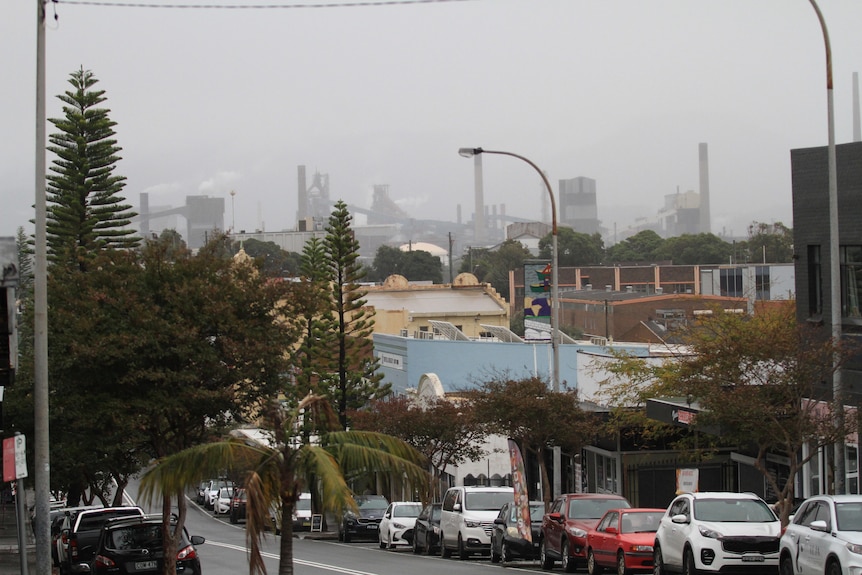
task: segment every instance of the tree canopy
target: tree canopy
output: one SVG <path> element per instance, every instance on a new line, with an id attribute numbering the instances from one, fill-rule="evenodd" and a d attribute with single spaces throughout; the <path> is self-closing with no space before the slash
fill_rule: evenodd
<path id="1" fill-rule="evenodd" d="M 558 226 L 558 258 L 559 266 L 572 267 L 584 266 L 601 264 L 604 258 L 604 244 L 600 234 L 596 233 L 591 235 L 575 231 L 570 227 Z M 539 257 L 545 259 L 552 259 L 553 236 L 549 234 L 539 241 Z"/>
<path id="2" fill-rule="evenodd" d="M 372 281 L 381 282 L 391 275 L 398 274 L 403 276 L 410 281 L 430 281 L 434 283 L 443 283 L 441 259 L 424 250 L 403 251 L 398 248 L 385 245 L 381 245 L 378 249 L 373 263 L 367 278 Z"/>

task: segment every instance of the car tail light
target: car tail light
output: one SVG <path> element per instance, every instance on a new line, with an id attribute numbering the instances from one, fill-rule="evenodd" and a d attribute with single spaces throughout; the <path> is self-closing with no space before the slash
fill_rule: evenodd
<path id="1" fill-rule="evenodd" d="M 73 560 L 77 559 L 78 555 L 77 540 L 73 538 L 69 538 L 69 546 L 70 556 Z"/>
<path id="2" fill-rule="evenodd" d="M 108 557 L 101 555 L 96 555 L 95 560 L 95 564 L 96 566 L 108 568 L 115 567 L 116 565 L 114 561 Z"/>
<path id="3" fill-rule="evenodd" d="M 196 549 L 191 545 L 189 545 L 178 551 L 177 556 L 177 560 L 183 560 L 192 559 L 196 557 Z"/>

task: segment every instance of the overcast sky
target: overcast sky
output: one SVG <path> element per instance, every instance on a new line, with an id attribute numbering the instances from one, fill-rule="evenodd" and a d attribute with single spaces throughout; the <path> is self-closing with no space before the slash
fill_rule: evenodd
<path id="1" fill-rule="evenodd" d="M 68 89 L 69 73 L 81 67 L 93 71 L 106 95 L 122 150 L 116 173 L 128 176 L 124 196 L 137 210 L 140 192 L 149 192 L 151 205 L 182 205 L 187 194 L 226 197 L 225 225 L 271 231 L 295 228 L 298 164 L 330 175 L 331 197 L 369 208 L 374 184 L 389 184 L 390 197 L 414 217 L 455 220 L 458 203 L 466 221 L 473 210 L 473 162 L 457 155 L 458 147 L 482 147 L 525 155 L 545 170 L 556 190 L 557 180 L 585 176 L 597 181 L 599 218 L 607 229 L 624 228 L 637 216 L 655 215 L 667 194 L 698 189 L 698 143 L 708 142 L 713 232 L 743 235 L 751 220 L 791 224 L 790 150 L 827 144 L 827 98 L 824 38 L 809 0 L 476 0 L 310 9 L 316 0 L 251 0 L 255 4 L 294 5 L 288 9 L 180 9 L 86 5 L 69 0 L 50 5 L 47 38 L 47 115 L 59 118 L 62 107 L 56 95 Z M 36 1 L 6 0 L 0 3 L 0 126 L 0 235 L 10 235 L 33 219 Z M 852 74 L 862 70 L 862 0 L 820 0 L 832 42 L 837 143 L 852 141 Z M 506 213 L 536 220 L 541 216 L 542 181 L 528 165 L 511 157 L 484 157 L 485 203 L 506 205 Z M 172 0 L 179 5 L 202 4 L 204 0 Z"/>

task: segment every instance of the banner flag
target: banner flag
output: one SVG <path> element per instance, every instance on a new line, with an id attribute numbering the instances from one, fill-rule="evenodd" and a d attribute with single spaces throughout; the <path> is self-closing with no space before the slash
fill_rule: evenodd
<path id="1" fill-rule="evenodd" d="M 527 541 L 532 542 L 532 535 L 529 500 L 529 496 L 526 479 L 525 467 L 521 452 L 516 442 L 510 438 L 508 443 L 512 473 L 512 478 L 514 490 L 514 500 L 518 516 L 517 527 L 520 536 Z"/>

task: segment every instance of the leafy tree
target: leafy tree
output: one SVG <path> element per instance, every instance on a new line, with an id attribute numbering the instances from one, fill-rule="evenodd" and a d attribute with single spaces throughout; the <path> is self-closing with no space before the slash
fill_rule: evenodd
<path id="1" fill-rule="evenodd" d="M 541 480 L 546 504 L 550 503 L 552 491 L 547 468 L 546 453 L 550 447 L 555 445 L 567 450 L 578 451 L 583 444 L 593 436 L 597 424 L 592 415 L 581 410 L 576 391 L 554 392 L 548 389 L 548 383 L 537 377 L 515 380 L 504 375 L 483 383 L 478 390 L 474 399 L 477 419 L 488 423 L 490 431 L 504 435 L 517 441 L 521 449 L 534 454 L 539 462 Z"/>
<path id="2" fill-rule="evenodd" d="M 732 255 L 733 246 L 729 243 L 712 234 L 700 233 L 702 234 L 688 234 L 663 240 L 662 244 L 654 252 L 655 260 L 669 260 L 678 265 L 698 265 L 727 263 Z"/>
<path id="3" fill-rule="evenodd" d="M 16 246 L 18 262 L 19 282 L 17 290 L 18 295 L 18 299 L 29 299 L 32 294 L 34 278 L 33 265 L 33 257 L 34 253 L 30 239 L 26 234 L 23 227 L 18 227 L 16 237 Z"/>
<path id="4" fill-rule="evenodd" d="M 748 240 L 742 244 L 744 257 L 743 261 L 750 262 L 789 263 L 793 261 L 793 230 L 780 222 L 769 224 L 761 222 L 752 222 L 748 228 Z"/>
<path id="5" fill-rule="evenodd" d="M 664 241 L 657 233 L 651 230 L 643 230 L 608 249 L 608 259 L 611 263 L 630 262 L 654 262 L 658 260 L 656 253 L 661 247 Z"/>
<path id="6" fill-rule="evenodd" d="M 433 470 L 432 492 L 428 494 L 430 500 L 439 500 L 441 495 L 441 480 L 447 466 L 456 466 L 467 461 L 475 461 L 485 456 L 481 444 L 487 434 L 485 425 L 475 417 L 475 412 L 468 401 L 437 398 L 420 404 L 404 395 L 371 402 L 366 408 L 354 412 L 351 417 L 355 429 L 373 431 L 397 437 L 411 445 L 426 457 Z"/>
<path id="7" fill-rule="evenodd" d="M 267 281 L 253 265 L 236 265 L 222 254 L 223 238 L 216 238 L 195 254 L 178 252 L 169 260 L 170 243 L 149 242 L 140 253 L 105 249 L 95 257 L 89 271 L 55 267 L 49 279 L 49 349 L 52 402 L 52 463 L 56 460 L 68 486 L 88 484 L 92 494 L 110 476 L 121 486 L 151 458 L 162 458 L 206 440 L 229 424 L 254 418 L 277 389 L 283 389 L 287 363 L 284 351 L 295 341 L 292 325 L 278 316 L 285 297 L 284 283 Z M 182 492 L 173 492 L 164 498 L 165 523 L 169 520 L 173 496 L 183 519 L 186 503 Z M 177 540 L 166 541 L 166 557 L 175 558 Z"/>
<path id="8" fill-rule="evenodd" d="M 106 98 L 103 90 L 93 90 L 98 81 L 91 72 L 81 69 L 71 74 L 69 82 L 74 88 L 57 97 L 64 103 L 64 118 L 49 120 L 60 131 L 51 135 L 48 149 L 57 156 L 47 177 L 48 184 L 47 239 L 52 262 L 84 268 L 87 260 L 97 251 L 103 248 L 136 248 L 140 242 L 129 225 L 132 217 L 136 215 L 120 194 L 125 184 L 125 176 L 113 175 L 121 149 L 113 138 L 115 122 L 109 118 L 110 110 L 98 107 Z"/>
<path id="9" fill-rule="evenodd" d="M 858 350 L 844 343 L 836 346 L 830 338 L 825 338 L 811 327 L 797 324 L 793 301 L 783 306 L 765 309 L 750 317 L 727 313 L 717 309 L 687 333 L 687 341 L 692 355 L 674 358 L 650 366 L 641 360 L 640 380 L 644 387 L 636 393 L 654 397 L 663 396 L 689 397 L 700 406 L 700 411 L 690 429 L 708 434 L 720 429 L 722 443 L 752 449 L 756 453 L 754 465 L 777 495 L 782 522 L 786 525 L 792 505 L 797 472 L 818 452 L 819 447 L 831 444 L 851 430 L 835 428 L 830 408 L 816 400 L 823 395 L 823 381 L 831 381 L 834 365 L 840 366 Z M 777 453 L 787 458 L 789 474 L 782 484 L 767 465 L 767 455 Z M 622 394 L 631 397 L 632 387 L 627 376 L 610 384 L 612 395 L 621 388 L 630 390 Z M 802 455 L 806 443 L 809 447 L 807 456 Z"/>
<path id="10" fill-rule="evenodd" d="M 390 246 L 384 244 L 378 247 L 375 257 L 368 274 L 368 279 L 372 281 L 381 282 L 385 280 L 388 276 L 395 274 L 399 274 L 403 275 L 402 271 L 403 261 L 403 252 L 398 248 Z"/>
<path id="11" fill-rule="evenodd" d="M 558 230 L 558 260 L 561 267 L 573 267 L 600 264 L 604 259 L 604 245 L 600 234 L 596 233 L 591 235 L 575 231 L 571 228 L 560 226 Z M 539 257 L 546 259 L 552 259 L 553 237 L 551 233 L 539 241 Z"/>
<path id="12" fill-rule="evenodd" d="M 433 255 L 429 252 L 422 250 L 414 250 L 407 252 L 403 252 L 403 258 L 402 275 L 411 281 L 430 281 L 434 283 L 442 283 L 443 279 L 442 272 L 442 263 L 439 257 Z"/>
<path id="13" fill-rule="evenodd" d="M 335 511 L 356 506 L 344 475 L 360 470 L 364 473 L 390 473 L 406 479 L 420 489 L 426 488 L 428 477 L 421 454 L 399 439 L 382 434 L 366 431 L 341 431 L 337 416 L 326 398 L 310 395 L 289 411 L 277 406 L 267 411 L 266 421 L 273 432 L 272 443 L 252 445 L 236 440 L 225 440 L 193 447 L 163 459 L 143 476 L 141 484 L 145 500 L 158 496 L 166 499 L 198 481 L 204 475 L 252 464 L 244 482 L 247 492 L 247 532 L 250 574 L 265 573 L 260 545 L 269 516 L 270 503 L 280 501 L 282 533 L 280 539 L 279 575 L 293 575 L 293 549 L 292 518 L 296 502 L 302 491 L 319 491 L 325 509 Z M 310 442 L 297 435 L 297 428 L 315 428 L 320 442 Z"/>
<path id="14" fill-rule="evenodd" d="M 367 401 L 387 395 L 390 389 L 389 384 L 381 384 L 382 374 L 377 373 L 378 363 L 372 351 L 373 316 L 368 314 L 364 308 L 366 291 L 362 289 L 359 283 L 364 277 L 363 268 L 358 264 L 359 246 L 351 228 L 352 217 L 343 201 L 339 200 L 331 213 L 323 242 L 323 247 L 327 262 L 334 316 L 337 323 L 337 380 L 333 381 L 327 395 L 334 400 L 341 425 L 346 429 L 348 424 L 348 411 L 363 406 Z"/>
<path id="15" fill-rule="evenodd" d="M 482 248 L 470 248 L 470 257 L 461 259 L 460 273 L 468 272 L 473 273 L 480 282 L 490 283 L 499 294 L 508 300 L 510 296 L 509 287 L 509 271 L 522 268 L 525 260 L 532 257 L 530 251 L 522 244 L 516 240 L 505 240 L 494 250 Z"/>
<path id="16" fill-rule="evenodd" d="M 265 242 L 251 238 L 242 242 L 234 241 L 232 247 L 234 254 L 241 248 L 251 257 L 258 261 L 263 274 L 269 277 L 291 277 L 296 275 L 299 270 L 299 256 L 282 249 L 275 242 L 269 241 Z"/>

